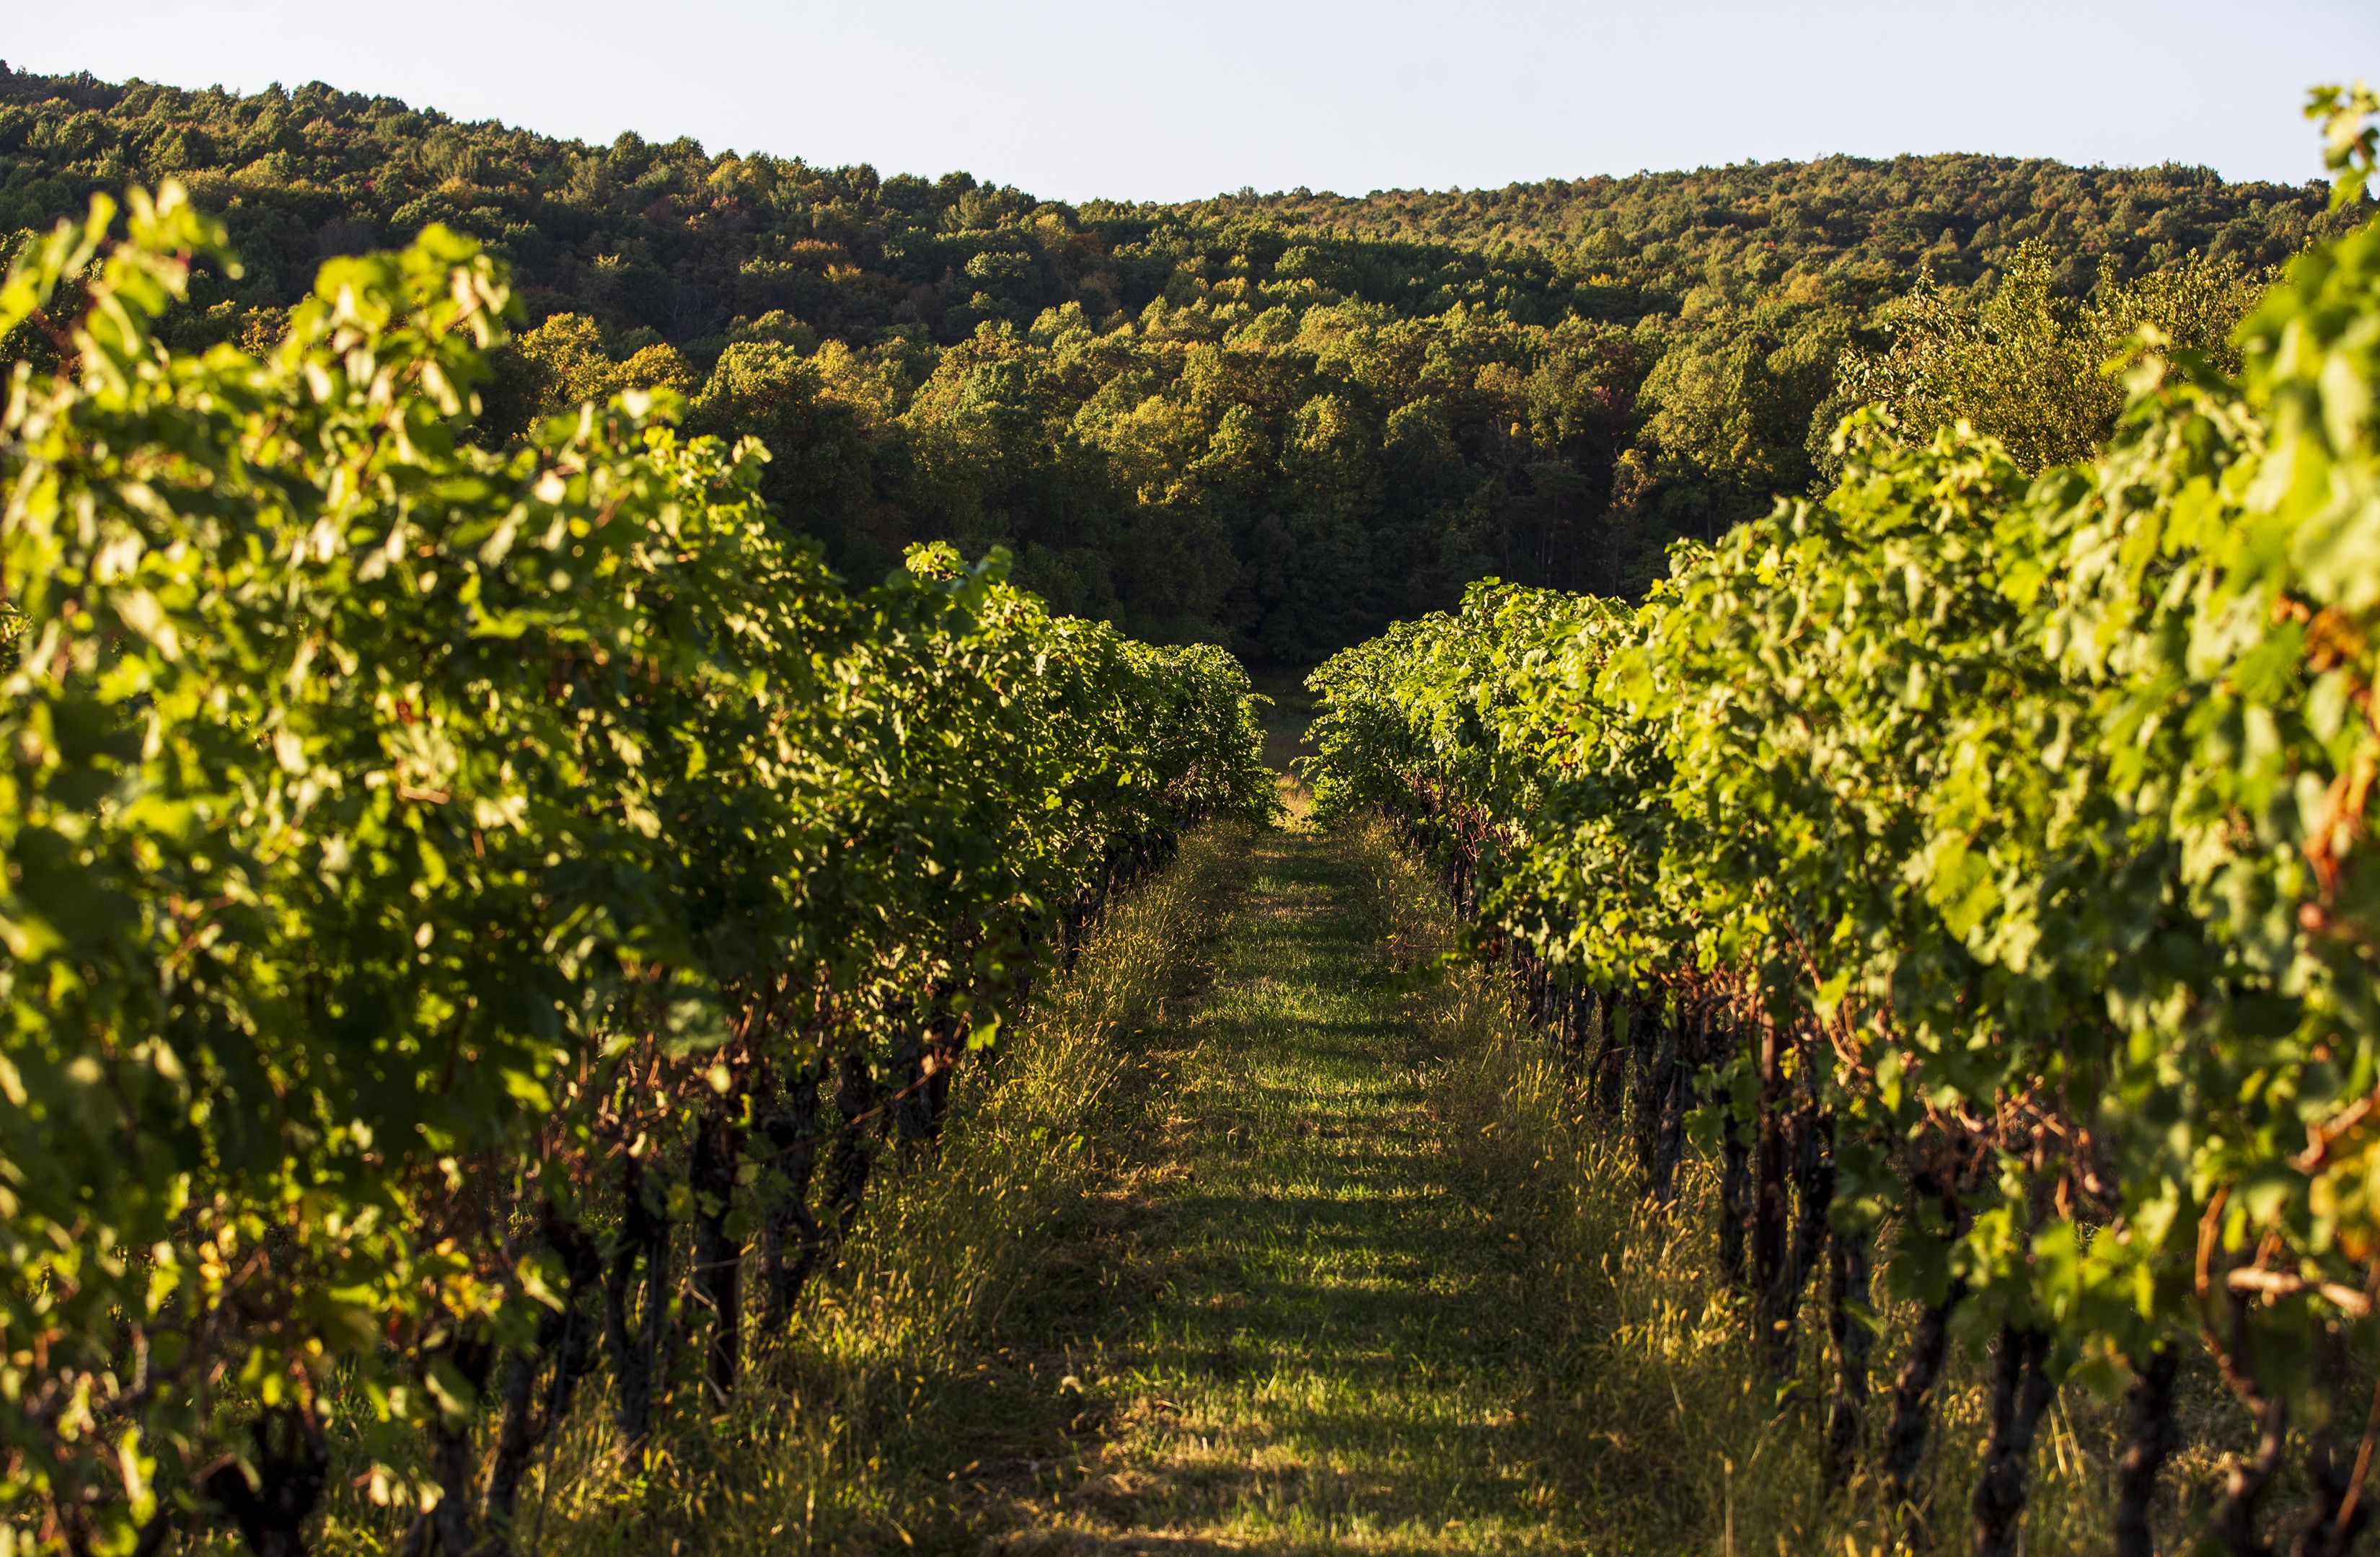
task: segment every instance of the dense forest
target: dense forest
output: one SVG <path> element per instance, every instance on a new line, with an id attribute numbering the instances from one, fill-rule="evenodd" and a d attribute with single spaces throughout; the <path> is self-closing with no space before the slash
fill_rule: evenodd
<path id="1" fill-rule="evenodd" d="M 323 259 L 401 242 L 435 221 L 481 238 L 510 270 L 525 316 L 488 392 L 487 437 L 510 437 L 589 394 L 630 383 L 676 389 L 695 429 L 759 433 L 771 452 L 767 495 L 851 578 L 874 578 L 919 538 L 1014 551 L 1018 578 L 1063 611 L 1099 615 L 1157 640 L 1217 639 L 1258 661 L 1307 663 L 1401 616 L 1448 603 L 1479 576 L 1625 595 L 1657 574 L 1670 539 L 1708 537 L 1831 474 L 1826 437 L 1851 403 L 1876 397 L 1921 415 L 1967 414 L 2046 464 L 2103 436 L 2121 396 L 2097 370 L 2134 324 L 2156 322 L 2182 344 L 2219 347 L 2268 267 L 2349 223 L 2319 188 L 2227 183 L 2203 168 L 2105 169 L 1976 156 L 1817 161 L 1436 193 L 1234 195 L 1180 206 L 1052 203 L 956 172 L 933 180 L 624 137 L 601 148 L 311 85 L 244 96 L 0 70 L 0 248 L 11 253 L 96 194 L 172 176 L 226 225 L 245 270 L 200 274 L 168 333 L 178 347 L 272 336 Z"/>

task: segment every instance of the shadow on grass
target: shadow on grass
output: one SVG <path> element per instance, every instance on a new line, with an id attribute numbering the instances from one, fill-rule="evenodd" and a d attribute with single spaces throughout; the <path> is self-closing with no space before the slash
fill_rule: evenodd
<path id="1" fill-rule="evenodd" d="M 1374 866 L 1354 838 L 1283 833 L 1258 841 L 1253 883 L 1218 952 L 1216 981 L 1196 1014 L 1147 1038 L 1170 1081 L 1148 1095 L 1138 1156 L 1135 1232 L 1107 1253 L 1133 1267 L 1146 1300 L 1102 1314 L 1082 1302 L 1052 1305 L 1089 1323 L 1048 1334 L 1045 1344 L 1087 1363 L 1077 1381 L 1101 1405 L 1099 1438 L 1076 1445 L 1065 1496 L 1015 1518 L 993 1547 L 1007 1551 L 1562 1549 L 1560 1489 L 1531 1412 L 1530 1320 L 1516 1300 L 1526 1240 L 1504 1228 L 1433 1107 L 1446 1059 L 1408 1009 L 1413 984 L 1386 964 Z M 1053 1288 L 1081 1276 L 1051 1271 Z"/>

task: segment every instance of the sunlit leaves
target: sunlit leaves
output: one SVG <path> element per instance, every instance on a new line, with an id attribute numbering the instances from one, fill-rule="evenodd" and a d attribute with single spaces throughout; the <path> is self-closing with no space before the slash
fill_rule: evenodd
<path id="1" fill-rule="evenodd" d="M 2298 1388 L 2311 1324 L 2356 1313 L 2380 1230 L 2367 1182 L 2380 1077 L 2380 866 L 2371 831 L 2380 758 L 2380 230 L 2368 226 L 2298 259 L 2239 329 L 2236 381 L 2154 332 L 2139 337 L 2114 438 L 2104 452 L 2028 480 L 2003 447 L 1963 428 L 1915 437 L 1870 412 L 1844 424 L 1839 487 L 1674 558 L 1673 578 L 1631 622 L 1602 602 L 1482 587 L 1459 614 L 1401 626 L 1323 667 L 1316 789 L 1327 809 L 1382 805 L 1480 870 L 1487 932 L 1521 938 L 1575 982 L 1719 1001 L 1750 1030 L 1779 1023 L 1803 1046 L 1796 1086 L 1835 1116 L 1848 1196 L 1903 1212 L 1899 1291 L 1940 1296 L 1954 1273 L 1992 1320 L 2055 1328 L 2062 1359 L 2141 1355 L 2243 1293 L 2262 1388 Z M 2343 179 L 2369 175 L 2371 97 L 2317 93 Z"/>
<path id="2" fill-rule="evenodd" d="M 382 1482 L 404 1485 L 410 1430 L 474 1404 L 445 1348 L 457 1332 L 519 1341 L 555 1295 L 525 1228 L 585 1200 L 605 1164 L 628 1152 L 665 1168 L 702 1110 L 735 1105 L 783 1067 L 840 1052 L 868 1063 L 944 1008 L 987 1039 L 1058 913 L 1102 891 L 1119 858 L 1208 814 L 1269 809 L 1244 671 L 1217 650 L 1151 648 L 1049 612 L 1003 582 L 1005 562 L 936 553 L 869 590 L 847 589 L 757 498 L 763 448 L 677 435 L 666 396 L 634 388 L 546 420 L 521 447 L 492 454 L 462 437 L 512 309 L 503 272 L 472 243 L 434 226 L 405 251 L 332 261 L 269 352 L 176 356 L 152 335 L 197 254 L 222 256 L 220 236 L 172 189 L 130 199 L 128 237 L 105 201 L 22 258 L 0 291 L 1 324 L 44 318 L 65 337 L 66 372 L 19 371 L 0 444 L 8 496 L 0 546 L 15 645 L 0 712 L 0 1303 L 2 1520 L 89 1547 L 126 1547 L 156 1484 L 176 1499 L 257 1405 L 285 1402 L 320 1423 L 347 1409 Z"/>

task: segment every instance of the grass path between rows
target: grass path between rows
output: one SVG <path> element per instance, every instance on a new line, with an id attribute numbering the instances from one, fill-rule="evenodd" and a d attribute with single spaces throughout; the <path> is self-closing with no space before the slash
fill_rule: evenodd
<path id="1" fill-rule="evenodd" d="M 1141 1035 L 1143 1076 L 1122 1121 L 1122 1159 L 1077 1247 L 1029 1284 L 1019 1312 L 1062 1316 L 1042 1341 L 1064 1355 L 1069 1435 L 992 1509 L 990 1551 L 1565 1551 L 1565 1491 L 1532 1407 L 1544 1395 L 1524 1291 L 1530 1243 L 1525 1217 L 1507 1227 L 1468 1122 L 1445 1116 L 1447 1054 L 1414 1009 L 1426 983 L 1397 966 L 1392 858 L 1378 833 L 1275 832 L 1256 836 L 1247 883 L 1212 954 L 1212 979 L 1192 1007 Z"/>

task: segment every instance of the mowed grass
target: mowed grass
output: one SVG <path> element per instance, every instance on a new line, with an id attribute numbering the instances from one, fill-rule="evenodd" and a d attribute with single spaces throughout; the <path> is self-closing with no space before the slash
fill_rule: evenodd
<path id="1" fill-rule="evenodd" d="M 1127 1187 L 1140 1218 L 1115 1256 L 1140 1268 L 1145 1300 L 1084 1336 L 1075 1377 L 1104 1429 L 1077 1453 L 1061 1499 L 1031 1511 L 1003 1544 L 1011 1551 L 1211 1542 L 1287 1550 L 1370 1546 L 1401 1550 L 1539 1550 L 1563 1547 L 1561 1500 L 1525 1405 L 1537 1393 L 1534 1342 L 1524 1303 L 1529 1239 L 1504 1221 L 1445 1117 L 1448 1052 L 1430 1028 L 1411 1019 L 1416 979 L 1393 958 L 1378 838 L 1274 833 L 1257 841 L 1252 878 L 1218 950 L 1214 980 L 1195 1013 L 1148 1035 L 1163 1082 L 1146 1096 L 1143 1156 Z"/>

